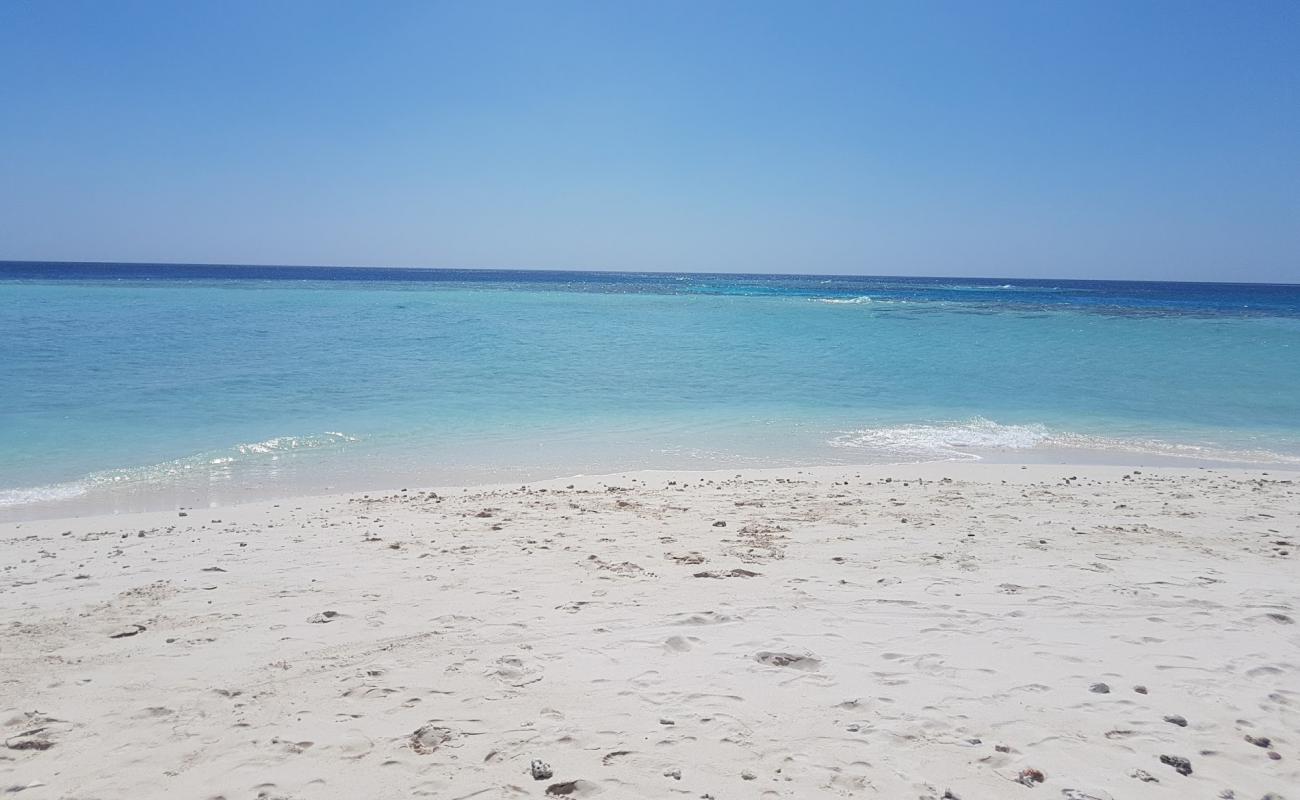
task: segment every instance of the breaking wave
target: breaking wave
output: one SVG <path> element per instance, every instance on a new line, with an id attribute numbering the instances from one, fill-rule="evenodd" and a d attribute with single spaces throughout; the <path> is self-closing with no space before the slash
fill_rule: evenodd
<path id="1" fill-rule="evenodd" d="M 874 302 L 872 298 L 866 295 L 849 298 L 818 298 L 817 302 L 832 304 L 865 304 Z"/>
<path id="2" fill-rule="evenodd" d="M 204 452 L 147 466 L 111 469 L 91 473 L 78 480 L 47 485 L 0 490 L 0 507 L 4 507 L 74 499 L 99 489 L 163 483 L 186 477 L 206 474 L 210 476 L 228 475 L 239 465 L 274 462 L 283 456 L 297 452 L 333 448 L 360 440 L 356 437 L 340 432 L 330 432 L 301 436 L 280 436 L 256 442 L 238 444 L 225 449 Z"/>
<path id="3" fill-rule="evenodd" d="M 982 460 L 978 451 L 995 451 L 1040 449 L 1082 450 L 1125 453 L 1216 462 L 1298 464 L 1299 458 L 1274 451 L 1261 449 L 1235 449 L 1205 444 L 1178 443 L 1146 438 L 1116 438 L 1053 430 L 1042 424 L 1012 425 L 1000 424 L 980 416 L 968 420 L 869 428 L 842 432 L 827 442 L 833 447 L 866 449 L 880 454 L 911 460 Z"/>

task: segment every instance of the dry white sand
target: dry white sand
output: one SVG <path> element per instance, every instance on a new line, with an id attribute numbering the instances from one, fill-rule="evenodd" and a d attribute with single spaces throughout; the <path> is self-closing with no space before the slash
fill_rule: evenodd
<path id="1" fill-rule="evenodd" d="M 0 525 L 0 790 L 19 798 L 334 798 L 592 796 L 615 798 L 1241 798 L 1300 797 L 1300 555 L 1300 476 L 1279 472 L 941 464 L 883 468 L 634 474 L 485 489 L 306 499 L 211 509 Z M 554 776 L 535 781 L 528 770 L 534 758 L 548 763 Z M 1161 756 L 1187 759 L 1193 772 L 1183 776 Z"/>

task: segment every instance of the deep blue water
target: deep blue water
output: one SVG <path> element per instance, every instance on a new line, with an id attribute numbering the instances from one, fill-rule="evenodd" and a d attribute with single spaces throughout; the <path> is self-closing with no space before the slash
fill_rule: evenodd
<path id="1" fill-rule="evenodd" d="M 983 457 L 1030 458 L 1070 451 L 1093 459 L 1300 464 L 1300 286 L 988 279 L 21 263 L 0 263 L 0 509 L 89 498 L 119 507 L 168 501 L 223 501 L 304 491 L 552 475 L 646 467 L 885 462 Z"/>

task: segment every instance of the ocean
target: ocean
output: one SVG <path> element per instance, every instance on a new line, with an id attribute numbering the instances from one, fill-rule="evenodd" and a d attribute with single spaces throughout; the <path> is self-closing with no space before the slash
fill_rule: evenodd
<path id="1" fill-rule="evenodd" d="M 389 269 L 0 262 L 0 517 L 211 505 L 323 492 L 493 482 L 648 468 L 709 468 L 975 460 L 1300 467 L 1300 286 L 995 279 Z"/>

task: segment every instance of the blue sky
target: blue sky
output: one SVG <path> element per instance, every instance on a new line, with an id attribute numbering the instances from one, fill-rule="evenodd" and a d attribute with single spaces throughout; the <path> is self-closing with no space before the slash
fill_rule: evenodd
<path id="1" fill-rule="evenodd" d="M 0 3 L 0 259 L 94 260 L 1242 280 L 1300 282 L 1300 6 L 1293 2 L 675 2 L 26 2 Z"/>

